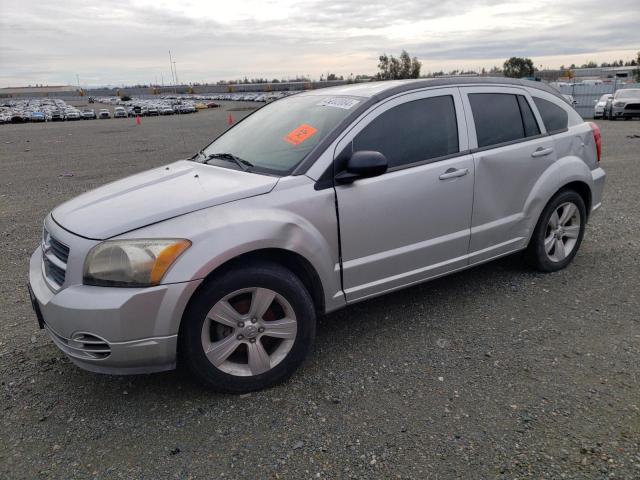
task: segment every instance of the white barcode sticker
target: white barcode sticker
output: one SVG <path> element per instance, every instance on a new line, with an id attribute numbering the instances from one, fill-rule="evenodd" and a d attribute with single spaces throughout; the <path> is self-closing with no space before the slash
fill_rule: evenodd
<path id="1" fill-rule="evenodd" d="M 326 106 L 344 109 L 350 109 L 360 101 L 352 98 L 342 97 L 331 97 L 323 100 L 316 106 Z"/>

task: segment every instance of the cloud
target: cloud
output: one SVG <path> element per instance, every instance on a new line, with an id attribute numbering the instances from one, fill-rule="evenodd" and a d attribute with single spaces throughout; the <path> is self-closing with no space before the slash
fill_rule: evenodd
<path id="1" fill-rule="evenodd" d="M 372 0 L 309 0 L 292 3 L 281 0 L 246 0 L 234 3 L 205 0 L 174 2 L 159 0 L 115 0 L 107 2 L 93 0 L 19 1 L 0 0 L 0 86 L 42 83 L 75 83 L 76 74 L 90 85 L 146 83 L 170 79 L 168 49 L 174 54 L 180 80 L 184 82 L 199 82 L 246 76 L 284 77 L 305 74 L 316 76 L 331 71 L 339 74 L 375 73 L 378 55 L 384 52 L 397 54 L 404 48 L 424 61 L 425 70 L 436 70 L 453 65 L 463 68 L 491 65 L 513 55 L 533 57 L 535 64 L 564 55 L 569 63 L 580 55 L 589 55 L 596 61 L 612 60 L 611 54 L 640 48 L 640 30 L 637 26 L 640 10 L 638 0 L 618 0 L 613 8 L 604 8 L 602 2 L 594 0 L 548 0 L 526 1 L 464 0 L 445 2 L 438 0 L 399 0 L 394 3 Z"/>

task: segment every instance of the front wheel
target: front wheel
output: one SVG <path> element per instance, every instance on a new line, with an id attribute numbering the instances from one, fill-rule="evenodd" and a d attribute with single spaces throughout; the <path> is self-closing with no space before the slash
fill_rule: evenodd
<path id="1" fill-rule="evenodd" d="M 572 261 L 580 246 L 584 233 L 586 221 L 586 208 L 582 197 L 576 192 L 572 190 L 564 190 L 555 195 L 549 202 L 543 211 L 534 230 L 532 237 L 526 251 L 526 256 L 530 264 L 539 270 L 545 272 L 553 272 L 564 268 Z"/>
<path id="2" fill-rule="evenodd" d="M 190 303 L 184 315 L 179 337 L 180 358 L 197 378 L 214 390 L 231 393 L 244 393 L 269 387 L 285 380 L 299 367 L 311 347 L 315 336 L 316 317 L 314 305 L 310 295 L 300 280 L 290 271 L 276 264 L 262 263 L 228 271 L 212 279 L 205 284 Z"/>

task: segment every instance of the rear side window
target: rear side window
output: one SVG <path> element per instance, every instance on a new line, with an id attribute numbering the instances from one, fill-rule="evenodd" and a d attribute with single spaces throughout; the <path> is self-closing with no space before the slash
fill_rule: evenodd
<path id="1" fill-rule="evenodd" d="M 568 128 L 568 113 L 562 108 L 552 102 L 539 98 L 533 97 L 535 103 L 541 116 L 546 129 L 549 134 L 557 133 L 557 132 L 565 130 Z"/>
<path id="2" fill-rule="evenodd" d="M 452 96 L 448 95 L 417 100 L 405 103 L 390 109 L 381 114 L 353 139 L 353 151 L 368 150 L 379 151 L 385 155 L 391 168 L 410 164 L 457 153 L 459 149 L 457 124 L 454 101 Z"/>
<path id="3" fill-rule="evenodd" d="M 520 95 L 496 93 L 475 93 L 468 95 L 474 119 L 479 148 L 515 141 L 528 137 L 538 135 L 540 131 L 531 109 L 525 97 Z"/>

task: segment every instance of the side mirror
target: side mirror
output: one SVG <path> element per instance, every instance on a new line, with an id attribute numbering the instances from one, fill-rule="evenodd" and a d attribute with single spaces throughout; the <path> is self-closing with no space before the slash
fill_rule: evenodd
<path id="1" fill-rule="evenodd" d="M 358 151 L 353 153 L 347 162 L 346 169 L 336 175 L 335 179 L 337 183 L 347 184 L 351 183 L 360 178 L 366 178 L 378 176 L 383 174 L 387 171 L 388 165 L 387 159 L 382 153 L 375 151 Z"/>

